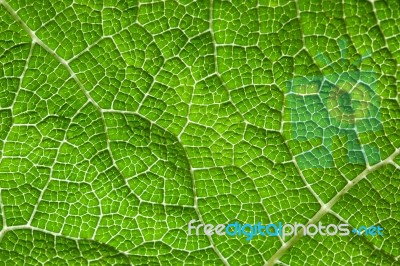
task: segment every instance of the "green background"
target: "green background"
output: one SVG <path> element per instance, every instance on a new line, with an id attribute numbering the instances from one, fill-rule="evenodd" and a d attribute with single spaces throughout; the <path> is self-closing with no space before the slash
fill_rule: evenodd
<path id="1" fill-rule="evenodd" d="M 273 265 L 399 265 L 400 247 L 400 130 L 399 86 L 400 42 L 400 4 L 398 0 L 378 1 L 287 1 L 283 0 L 265 1 L 174 1 L 70 0 L 60 1 L 0 0 L 0 265 Z M 355 227 L 377 225 L 384 227 L 384 237 L 348 236 L 327 236 L 280 238 L 258 236 L 249 242 L 243 237 L 187 235 L 187 223 L 193 219 L 216 225 L 238 221 L 242 223 L 348 223 Z M 351 77 L 352 83 L 362 81 L 371 87 L 373 100 L 350 94 L 349 98 L 374 105 L 366 110 L 365 119 L 352 128 L 352 133 L 338 134 L 341 119 L 332 122 L 332 114 L 323 111 L 324 86 L 310 89 L 317 94 L 304 97 L 294 94 L 288 83 L 303 78 L 324 77 L 333 84 L 338 83 L 343 73 L 373 73 Z"/>

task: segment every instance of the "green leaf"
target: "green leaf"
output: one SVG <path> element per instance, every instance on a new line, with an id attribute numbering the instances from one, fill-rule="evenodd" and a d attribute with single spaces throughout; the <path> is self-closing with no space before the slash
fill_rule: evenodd
<path id="1" fill-rule="evenodd" d="M 55 1 L 0 0 L 0 265 L 325 265 L 398 265 L 400 258 L 400 95 L 400 1 L 341 1 L 222 1 L 110 1 L 78 0 Z M 189 234 L 188 225 L 192 219 L 204 224 L 255 223 L 350 224 L 351 228 L 378 225 L 384 228 L 384 236 L 351 235 L 339 236 L 298 234 L 286 237 L 265 237 L 258 235 L 248 242 L 243 236 Z"/>

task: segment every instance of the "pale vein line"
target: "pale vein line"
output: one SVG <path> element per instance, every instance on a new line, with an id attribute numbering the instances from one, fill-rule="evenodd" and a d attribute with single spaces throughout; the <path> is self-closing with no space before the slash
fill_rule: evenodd
<path id="1" fill-rule="evenodd" d="M 36 205 L 35 205 L 29 220 L 28 219 L 27 225 L 30 226 L 38 210 L 39 206 L 43 199 L 45 193 L 48 187 L 53 179 L 53 175 L 54 167 L 56 164 L 58 160 L 60 154 L 61 148 L 64 143 L 66 143 L 66 138 L 68 130 L 69 130 L 73 120 L 80 112 L 83 109 L 87 106 L 87 103 L 81 106 L 81 108 L 77 110 L 73 117 L 72 117 L 66 130 L 64 136 L 63 141 L 60 142 L 59 146 L 56 150 L 55 158 L 53 163 L 50 169 L 49 177 L 46 183 L 42 189 L 38 198 L 37 203 Z M 64 223 L 63 225 L 60 231 L 63 231 L 64 227 Z M 66 180 L 63 181 L 66 182 Z"/>
<path id="2" fill-rule="evenodd" d="M 214 0 L 210 0 L 209 19 L 209 29 L 212 41 L 213 47 L 213 54 L 215 65 L 215 73 L 213 73 L 213 75 L 215 74 L 221 82 L 221 83 L 223 87 L 226 91 L 229 99 L 228 100 L 232 105 L 238 114 L 242 117 L 243 121 L 246 125 L 245 131 L 246 129 L 247 131 L 247 125 L 252 125 L 258 128 L 258 126 L 253 124 L 246 119 L 244 115 L 240 112 L 234 103 L 232 99 L 231 94 L 229 90 L 223 81 L 218 69 L 218 54 L 217 47 L 219 46 L 216 41 L 215 36 L 214 28 L 213 24 L 214 20 Z M 272 219 L 270 214 L 269 214 L 262 201 L 263 197 L 261 197 L 257 189 L 256 189 L 257 193 L 260 197 L 260 203 L 269 220 L 272 222 Z M 284 241 L 279 235 L 278 237 L 279 239 L 283 245 Z M 251 179 L 252 183 L 256 187 L 256 186 L 253 179 Z M 276 130 L 272 130 L 268 129 L 267 131 L 272 131 L 276 132 Z M 234 158 L 232 158 L 232 164 L 234 162 Z M 232 155 L 235 156 L 235 154 Z M 307 182 L 306 185 L 308 185 Z"/>
<path id="3" fill-rule="evenodd" d="M 73 70 L 72 70 L 67 61 L 62 58 L 36 36 L 35 32 L 31 30 L 13 9 L 5 0 L 0 0 L 0 2 L 15 20 L 20 23 L 21 27 L 26 31 L 31 38 L 33 43 L 37 43 L 43 48 L 50 54 L 52 55 L 66 68 L 70 75 L 78 85 L 89 101 L 100 111 L 102 119 L 105 125 L 104 117 L 102 108 L 97 104 L 83 86 Z M 222 255 L 216 247 L 211 237 L 208 238 L 213 249 L 220 258 L 225 265 L 229 265 L 226 259 Z M 202 220 L 197 204 L 197 198 L 195 195 L 195 202 L 194 207 L 198 215 L 200 220 Z M 194 181 L 193 173 L 191 169 L 191 173 Z M 32 214 L 30 222 L 34 216 Z M 50 178 L 47 184 L 50 182 Z M 109 141 L 107 143 L 109 146 Z M 126 180 L 124 178 L 125 182 L 126 184 Z M 37 204 L 35 207 L 37 208 Z M 106 133 L 107 136 L 107 130 Z"/>
<path id="4" fill-rule="evenodd" d="M 198 204 L 198 199 L 196 187 L 195 183 L 194 170 L 191 166 L 189 161 L 189 157 L 185 149 L 184 149 L 183 149 L 185 153 L 185 157 L 188 158 L 188 163 L 190 167 L 190 175 L 192 179 L 192 187 L 194 198 L 194 208 L 197 215 L 199 219 L 202 224 L 205 224 L 203 217 L 199 209 Z M 222 254 L 218 249 L 213 240 L 212 236 L 206 235 L 210 243 L 212 248 L 217 255 L 221 260 L 223 264 L 229 266 L 229 262 L 228 261 Z M 178 141 L 181 145 L 184 148 L 184 146 L 181 140 L 181 137 L 187 127 L 190 123 L 191 122 L 189 117 L 188 117 L 184 126 L 181 131 L 177 136 Z M 193 89 L 189 103 L 188 112 L 190 114 L 192 106 L 193 97 L 195 92 L 195 88 L 193 88 Z M 210 14 L 212 14 L 213 10 L 213 1 L 210 1 Z M 165 179 L 164 181 L 164 192 L 165 190 Z M 190 66 L 187 67 L 191 70 Z M 160 73 L 160 71 L 157 72 Z"/>
<path id="5" fill-rule="evenodd" d="M 30 230 L 39 232 L 53 236 L 55 239 L 55 241 L 57 237 L 60 237 L 71 240 L 79 244 L 79 240 L 81 240 L 82 239 L 78 239 L 68 236 L 60 234 L 62 233 L 57 233 L 40 228 L 28 225 L 18 225 L 16 226 L 12 226 L 8 227 L 5 231 L 7 232 L 21 230 Z M 110 246 L 116 251 L 120 254 L 124 255 L 125 256 L 129 259 L 130 254 L 120 250 L 118 250 L 114 247 Z M 94 242 L 99 243 L 103 245 L 107 245 L 107 244 L 92 240 Z"/>
<path id="6" fill-rule="evenodd" d="M 199 219 L 202 224 L 205 224 L 204 220 L 198 206 L 198 199 L 194 174 L 193 170 L 190 165 L 190 173 L 192 180 L 192 188 L 194 196 L 194 208 L 197 215 Z M 220 259 L 221 260 L 223 264 L 228 266 L 230 265 L 228 261 L 222 254 L 218 249 L 213 240 L 211 236 L 207 235 L 207 237 L 214 251 Z M 209 16 L 212 18 L 213 10 L 213 0 L 210 0 Z M 180 139 L 180 135 L 179 135 L 178 139 L 181 143 Z M 193 92 L 191 97 L 193 97 L 194 91 Z M 183 127 L 182 131 L 183 133 L 184 129 Z M 212 26 L 212 24 L 209 25 Z"/>
<path id="7" fill-rule="evenodd" d="M 373 239 L 368 239 L 363 233 L 362 236 L 362 241 L 366 243 L 368 246 L 373 247 L 374 250 L 384 253 L 384 255 L 393 258 L 395 261 L 396 259 L 393 255 L 389 253 L 381 247 L 381 248 L 377 246 L 376 245 L 372 240 Z M 329 214 L 335 217 L 340 221 L 343 223 L 345 223 L 351 225 L 349 221 L 341 216 L 341 215 L 331 210 L 330 209 Z M 352 226 L 352 228 L 356 228 L 357 229 L 356 227 Z M 356 237 L 355 235 L 354 237 Z"/>
<path id="8" fill-rule="evenodd" d="M 211 5 L 210 14 L 210 31 L 214 48 L 214 60 L 216 69 L 215 70 L 216 74 L 221 81 L 229 97 L 229 102 L 231 102 L 234 107 L 247 125 L 248 124 L 258 127 L 258 126 L 252 124 L 241 114 L 232 100 L 231 95 L 229 89 L 225 85 L 220 74 L 219 75 L 218 69 L 217 46 L 214 35 L 213 26 L 213 15 L 211 11 L 212 7 Z M 292 152 L 288 149 L 291 156 L 292 160 L 285 162 L 292 162 L 295 166 L 303 183 L 304 183 L 306 187 L 321 206 L 325 205 L 321 199 L 320 199 L 318 195 L 307 181 L 302 172 Z M 284 121 L 282 121 L 280 130 L 278 131 L 283 137 L 282 132 Z M 265 208 L 264 204 L 261 203 L 270 220 L 272 221 L 268 213 Z M 306 44 L 302 35 L 304 45 Z M 269 131 L 276 131 L 274 130 L 266 129 Z M 283 242 L 280 236 L 279 237 L 281 242 Z M 298 14 L 299 19 L 300 21 L 300 14 Z M 211 4 L 213 4 L 213 0 L 211 0 Z M 283 104 L 282 110 L 284 110 L 284 106 Z"/>
<path id="9" fill-rule="evenodd" d="M 48 46 L 40 39 L 36 36 L 35 32 L 30 29 L 26 24 L 13 9 L 5 0 L 0 0 L 0 2 L 15 20 L 20 23 L 21 26 L 27 33 L 31 38 L 33 42 L 38 44 L 56 59 L 61 64 L 66 68 L 70 75 L 73 79 L 79 86 L 82 91 L 90 102 L 99 110 L 101 110 L 101 109 L 97 103 L 96 103 L 83 86 L 82 84 L 77 77 L 75 73 L 71 68 L 66 60 L 65 60 L 61 57 L 53 50 Z"/>
<path id="10" fill-rule="evenodd" d="M 103 113 L 101 107 L 97 104 L 86 90 L 83 85 L 78 78 L 73 70 L 72 70 L 67 61 L 62 58 L 54 51 L 44 43 L 41 39 L 36 36 L 35 32 L 30 29 L 26 24 L 6 1 L 0 0 L 0 2 L 4 7 L 10 14 L 20 25 L 27 33 L 31 37 L 33 45 L 36 43 L 40 45 L 43 49 L 51 55 L 62 65 L 66 68 L 72 78 L 80 88 L 80 89 L 84 94 L 87 98 L 90 103 L 100 112 L 102 120 L 105 128 L 106 126 Z M 35 206 L 31 216 L 28 222 L 28 226 L 31 223 L 37 210 L 39 204 L 42 199 L 44 192 L 52 179 L 51 174 L 49 179 L 42 190 L 38 200 L 38 202 Z M 107 139 L 107 144 L 109 143 L 108 138 L 107 131 L 105 131 Z M 86 104 L 76 112 L 78 112 L 86 106 Z"/>
<path id="11" fill-rule="evenodd" d="M 30 44 L 30 49 L 25 63 L 24 68 L 19 78 L 19 82 L 17 91 L 12 103 L 10 107 L 11 116 L 12 122 L 14 117 L 13 112 L 14 104 L 16 100 L 18 91 L 22 86 L 22 81 L 28 68 L 29 63 L 31 58 L 34 47 L 34 43 Z M 3 203 L 2 196 L 2 190 L 0 187 L 0 208 L 2 219 L 2 227 L 0 233 L 0 243 L 6 232 L 7 226 L 7 222 Z M 2 149 L 2 158 L 0 158 L 0 163 L 1 163 L 4 157 L 5 145 L 14 125 L 13 126 L 13 122 L 10 127 L 9 131 L 8 131 L 6 136 L 4 139 L 4 143 Z"/>
<path id="12" fill-rule="evenodd" d="M 309 224 L 315 224 L 319 222 L 328 212 L 330 212 L 334 204 L 340 200 L 344 194 L 345 194 L 353 187 L 362 180 L 368 175 L 380 167 L 387 164 L 391 163 L 396 156 L 400 154 L 400 148 L 394 151 L 389 157 L 379 163 L 367 168 L 354 179 L 348 182 L 346 186 L 335 195 L 326 205 L 322 206 L 320 210 L 306 223 Z M 303 231 L 301 230 L 295 235 L 273 255 L 265 265 L 273 265 L 279 260 L 281 256 L 285 254 L 287 250 L 291 248 L 303 235 Z"/>
<path id="13" fill-rule="evenodd" d="M 2 191 L 0 188 L 0 208 L 2 219 L 2 227 L 0 233 L 0 244 L 6 232 L 7 227 L 5 215 L 4 208 L 2 200 Z"/>

